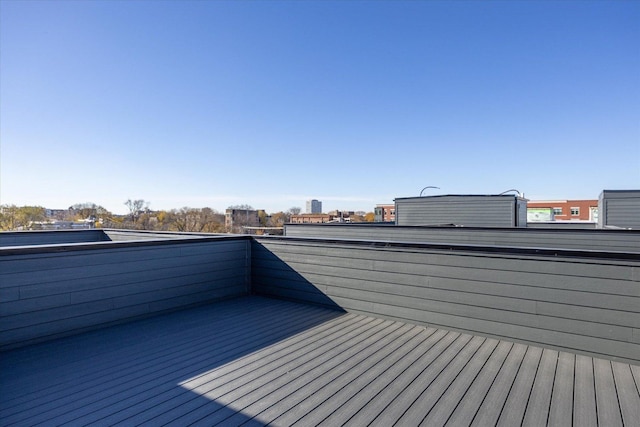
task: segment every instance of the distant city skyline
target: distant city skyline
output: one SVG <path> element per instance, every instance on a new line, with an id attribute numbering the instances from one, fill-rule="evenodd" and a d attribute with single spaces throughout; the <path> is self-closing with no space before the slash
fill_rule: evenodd
<path id="1" fill-rule="evenodd" d="M 323 210 L 372 211 L 377 204 L 393 203 L 394 198 L 417 196 L 426 187 L 424 194 L 496 194 L 515 188 L 531 200 L 596 199 L 603 189 L 640 189 L 640 2 L 428 1 L 361 2 L 197 1 L 91 2 L 2 0 L 0 12 L 0 204 L 35 205 L 55 209 L 92 201 L 119 215 L 127 212 L 126 199 L 144 199 L 152 210 L 210 207 L 222 212 L 231 205 L 247 204 L 270 212 L 286 211 L 313 198 L 323 201 Z"/>

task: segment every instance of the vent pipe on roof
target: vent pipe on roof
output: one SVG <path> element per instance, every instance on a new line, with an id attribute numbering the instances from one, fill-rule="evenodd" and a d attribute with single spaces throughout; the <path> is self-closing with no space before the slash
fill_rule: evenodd
<path id="1" fill-rule="evenodd" d="M 499 195 L 503 195 L 510 192 L 516 192 L 518 197 L 524 198 L 524 194 L 519 191 L 520 190 L 514 189 L 509 189 L 511 190 L 507 190 L 499 194 Z"/>
<path id="2" fill-rule="evenodd" d="M 429 189 L 440 189 L 439 187 L 433 186 L 427 186 L 422 189 L 420 193 L 420 197 L 422 197 L 422 192 L 423 194 L 424 190 Z"/>

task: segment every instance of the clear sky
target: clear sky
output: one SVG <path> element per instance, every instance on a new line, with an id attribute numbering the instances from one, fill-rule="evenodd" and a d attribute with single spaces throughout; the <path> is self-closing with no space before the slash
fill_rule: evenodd
<path id="1" fill-rule="evenodd" d="M 75 203 L 92 202 L 124 214 L 126 199 L 145 199 L 152 209 L 208 206 L 222 211 L 230 205 L 245 204 L 272 212 L 305 206 L 306 199 L 321 199 L 325 211 L 336 209 L 372 211 L 375 204 L 418 195 L 424 186 L 440 186 L 423 194 L 495 194 L 515 188 L 531 199 L 596 199 L 603 189 L 640 189 L 640 2 L 636 1 L 238 1 L 0 1 L 0 203 L 65 208 Z"/>

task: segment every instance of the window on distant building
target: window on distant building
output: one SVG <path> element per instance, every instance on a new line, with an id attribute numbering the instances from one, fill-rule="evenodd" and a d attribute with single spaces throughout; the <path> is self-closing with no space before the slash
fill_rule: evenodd
<path id="1" fill-rule="evenodd" d="M 556 215 L 561 215 L 563 214 L 562 209 L 562 208 L 555 207 L 557 208 L 553 208 L 553 214 Z"/>
<path id="2" fill-rule="evenodd" d="M 579 207 L 571 207 L 571 215 L 574 216 L 578 216 L 580 214 L 580 210 Z"/>

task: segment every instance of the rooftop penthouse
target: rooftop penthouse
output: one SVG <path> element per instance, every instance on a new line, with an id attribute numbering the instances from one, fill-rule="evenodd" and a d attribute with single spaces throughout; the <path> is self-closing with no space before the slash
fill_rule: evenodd
<path id="1" fill-rule="evenodd" d="M 635 230 L 468 229 L 433 227 L 399 227 L 376 230 L 359 226 L 343 229 L 357 234 L 269 237 L 96 230 L 0 233 L 0 425 L 344 425 L 564 425 L 637 426 L 640 413 L 640 233 Z M 328 226 L 326 233 L 336 233 L 345 226 Z"/>

